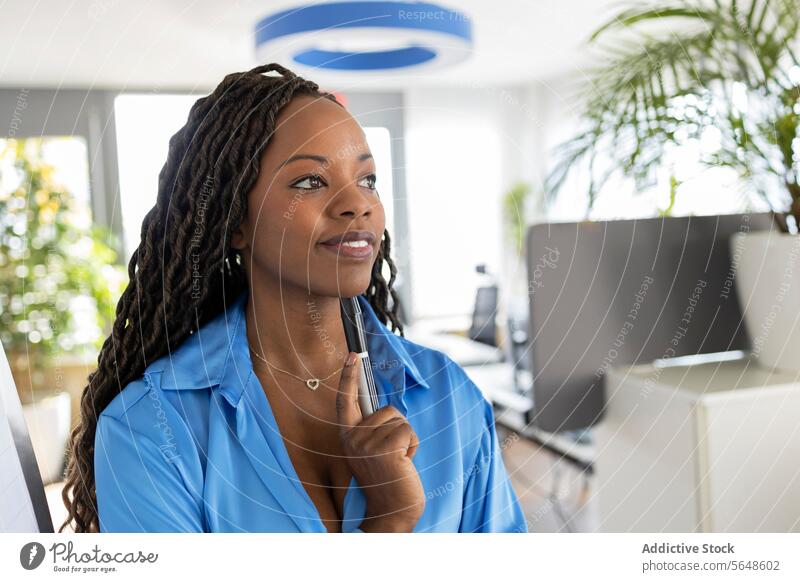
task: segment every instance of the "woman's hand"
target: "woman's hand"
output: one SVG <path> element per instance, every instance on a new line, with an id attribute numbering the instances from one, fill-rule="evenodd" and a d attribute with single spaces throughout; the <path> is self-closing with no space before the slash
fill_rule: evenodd
<path id="1" fill-rule="evenodd" d="M 358 374 L 357 357 L 354 352 L 350 352 L 342 373 L 336 403 L 340 440 L 350 468 L 364 492 L 367 503 L 366 516 L 359 528 L 366 532 L 410 532 L 421 516 L 425 505 L 425 497 L 421 481 L 412 460 L 419 443 L 418 438 L 405 417 L 394 406 L 386 406 L 363 419 L 358 402 Z"/>

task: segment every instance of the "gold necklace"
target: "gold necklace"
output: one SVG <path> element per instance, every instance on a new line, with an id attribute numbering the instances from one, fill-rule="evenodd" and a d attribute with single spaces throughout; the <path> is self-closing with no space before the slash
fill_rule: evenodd
<path id="1" fill-rule="evenodd" d="M 338 369 L 326 377 L 321 379 L 317 378 L 313 378 L 305 379 L 290 372 L 282 369 L 269 362 L 262 356 L 256 352 L 250 347 L 250 352 L 268 365 L 278 370 L 294 377 L 304 382 L 310 390 L 315 391 L 321 382 L 327 380 L 343 369 L 343 368 Z"/>

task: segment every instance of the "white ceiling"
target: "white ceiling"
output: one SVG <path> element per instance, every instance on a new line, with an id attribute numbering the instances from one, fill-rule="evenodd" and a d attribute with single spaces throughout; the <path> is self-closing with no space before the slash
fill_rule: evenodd
<path id="1" fill-rule="evenodd" d="M 148 1 L 100 0 L 11 0 L 3 3 L 0 24 L 0 85 L 7 87 L 112 88 L 206 91 L 214 86 L 227 74 L 256 66 L 253 36 L 254 24 L 272 12 L 303 4 L 309 1 L 254 0 L 152 0 Z M 358 82 L 362 88 L 392 89 L 411 86 L 445 86 L 465 83 L 516 84 L 559 76 L 588 64 L 584 42 L 591 30 L 607 18 L 612 0 L 464 0 L 438 2 L 446 7 L 459 9 L 473 20 L 474 54 L 466 61 L 434 75 L 394 78 L 390 76 Z M 329 89 L 353 87 L 347 80 L 297 71 Z M 297 70 L 290 62 L 281 64 Z"/>

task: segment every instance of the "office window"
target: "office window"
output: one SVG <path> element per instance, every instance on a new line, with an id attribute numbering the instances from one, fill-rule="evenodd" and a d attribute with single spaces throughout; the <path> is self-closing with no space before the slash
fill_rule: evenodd
<path id="1" fill-rule="evenodd" d="M 47 136 L 38 138 L 16 139 L 0 139 L 0 150 L 3 154 L 0 170 L 0 191 L 6 193 L 21 186 L 19 173 L 14 167 L 17 160 L 16 155 L 11 151 L 12 145 L 21 144 L 24 151 L 53 168 L 53 181 L 62 185 L 74 197 L 77 204 L 76 211 L 87 225 L 91 217 L 89 194 L 88 150 L 86 142 L 82 137 L 72 136 Z"/>
<path id="2" fill-rule="evenodd" d="M 68 351 L 77 346 L 90 344 L 100 333 L 96 318 L 96 307 L 90 296 L 82 291 L 87 275 L 74 265 L 67 269 L 61 265 L 63 252 L 89 259 L 92 255 L 92 239 L 88 235 L 92 220 L 89 193 L 88 147 L 84 138 L 73 136 L 48 136 L 37 138 L 15 139 L 0 139 L 0 276 L 4 277 L 0 290 L 0 338 L 9 350 L 20 349 L 19 342 L 29 342 L 33 345 L 57 340 L 57 348 Z"/>
<path id="3" fill-rule="evenodd" d="M 170 137 L 185 124 L 190 109 L 199 96 L 186 95 L 126 94 L 115 97 L 114 108 L 116 124 L 122 222 L 126 264 L 139 243 L 141 225 L 145 215 L 155 203 L 157 195 L 158 176 L 167 158 Z"/>
<path id="4" fill-rule="evenodd" d="M 394 197 L 392 176 L 391 139 L 389 130 L 384 127 L 365 127 L 364 130 L 369 147 L 374 157 L 376 168 L 376 186 L 385 210 L 386 222 L 386 228 L 392 237 L 396 238 L 397 233 L 394 221 Z"/>

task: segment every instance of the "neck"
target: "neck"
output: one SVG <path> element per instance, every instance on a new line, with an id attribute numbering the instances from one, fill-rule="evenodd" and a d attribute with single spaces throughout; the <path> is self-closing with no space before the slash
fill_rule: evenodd
<path id="1" fill-rule="evenodd" d="M 323 378 L 342 367 L 348 351 L 341 319 L 339 298 L 310 294 L 307 289 L 283 284 L 276 281 L 255 281 L 251 279 L 249 296 L 245 307 L 248 343 L 253 351 L 267 360 L 269 365 L 259 362 L 274 372 L 278 368 L 305 379 L 310 378 Z M 253 356 L 253 361 L 260 360 L 257 356 Z"/>

